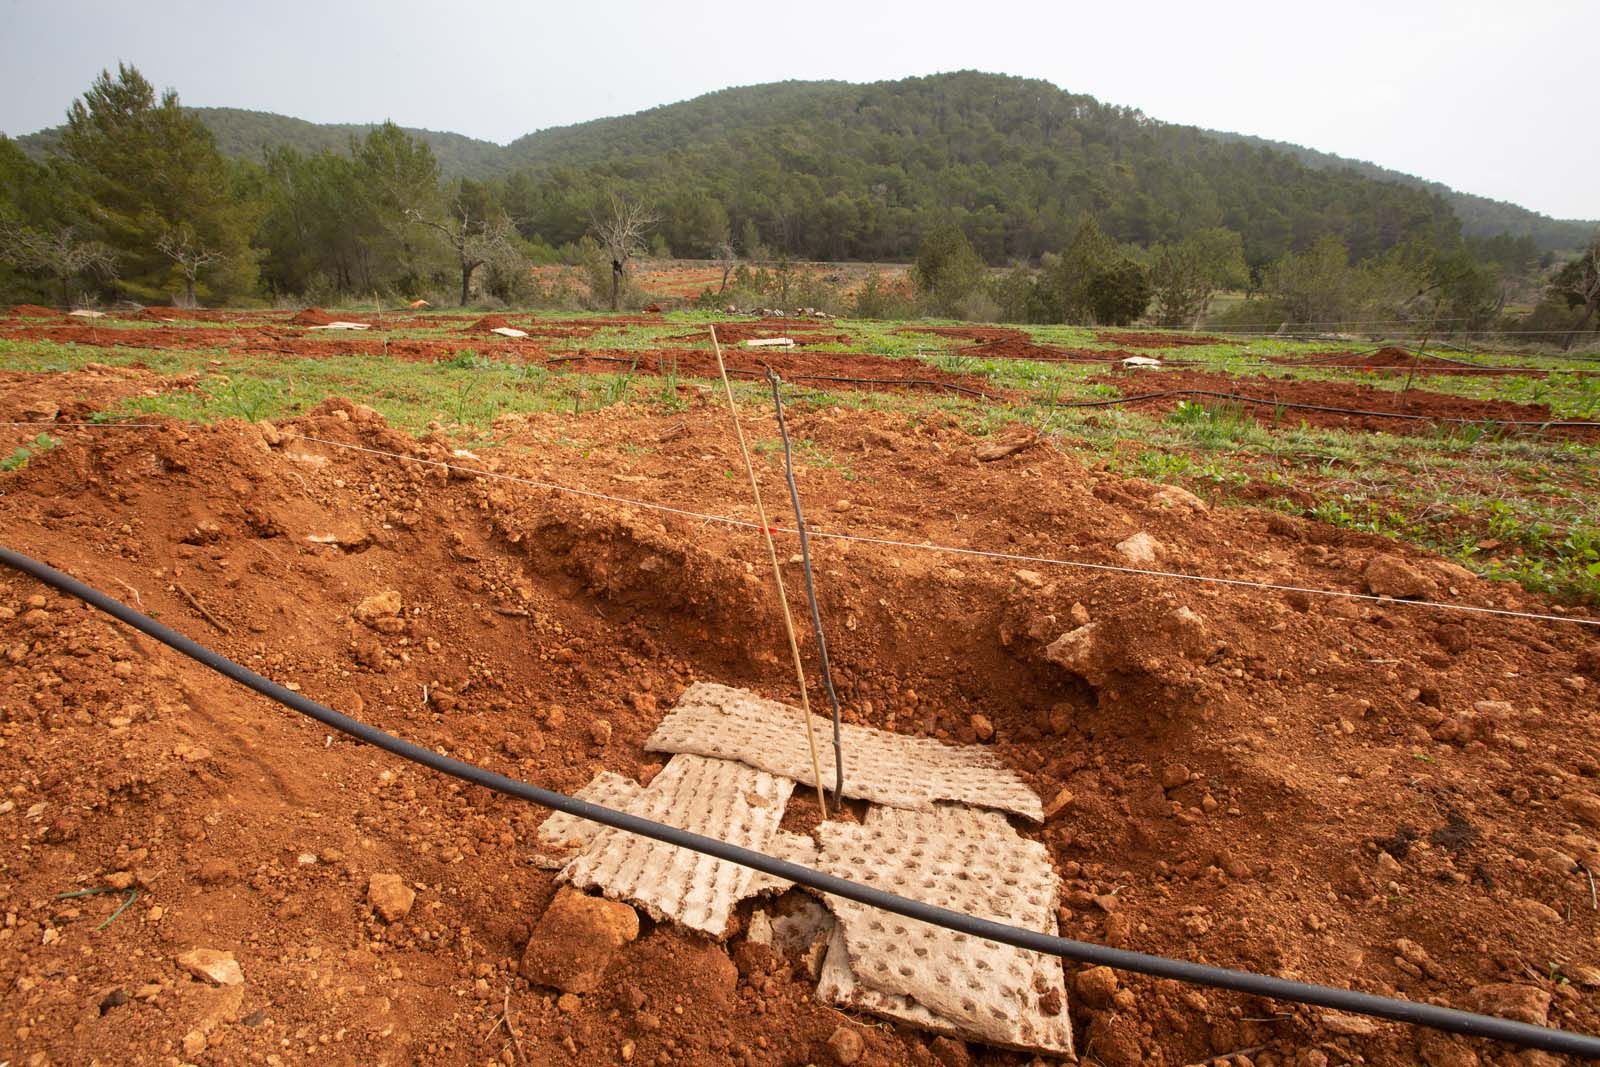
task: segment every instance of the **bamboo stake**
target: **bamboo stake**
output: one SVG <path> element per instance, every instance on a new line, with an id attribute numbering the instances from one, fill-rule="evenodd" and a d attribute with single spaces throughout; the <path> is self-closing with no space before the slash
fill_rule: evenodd
<path id="1" fill-rule="evenodd" d="M 828 818 L 828 812 L 817 744 L 815 738 L 801 654 L 772 533 L 765 511 L 750 455 L 738 416 L 727 371 L 714 325 L 709 328 L 727 401 L 755 501 L 760 525 L 768 548 L 786 631 L 799 687 L 802 717 L 813 771 L 818 803 L 823 819 Z"/>

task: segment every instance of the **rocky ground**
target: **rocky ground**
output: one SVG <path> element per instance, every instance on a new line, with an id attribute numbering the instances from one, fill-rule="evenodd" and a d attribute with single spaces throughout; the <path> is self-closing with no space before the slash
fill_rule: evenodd
<path id="1" fill-rule="evenodd" d="M 1600 865 L 1600 637 L 1583 627 L 821 539 L 815 544 L 821 600 L 848 721 L 990 746 L 1047 800 L 1045 826 L 1018 828 L 1046 843 L 1064 882 L 1059 924 L 1067 936 L 1600 1032 L 1600 941 L 1590 872 Z M 44 1063 L 444 1063 L 1021 1064 L 1029 1059 L 845 1015 L 816 1002 L 807 963 L 736 936 L 718 945 L 602 904 L 563 903 L 527 845 L 545 812 L 400 762 L 328 732 L 23 577 L 0 573 L 0 1061 Z M 506 416 L 501 447 L 482 457 L 394 432 L 361 406 L 332 400 L 301 420 L 109 431 L 50 430 L 63 442 L 0 477 L 0 541 L 65 569 L 265 674 L 394 733 L 520 778 L 571 792 L 603 768 L 645 780 L 661 765 L 641 743 L 686 684 L 703 678 L 796 700 L 761 543 L 749 530 L 531 486 L 516 477 L 746 519 L 751 511 L 732 434 L 708 407 L 670 416 L 620 405 L 582 416 Z M 795 414 L 792 430 L 836 460 L 801 472 L 818 530 L 1367 593 L 1583 616 L 1392 542 L 1108 474 L 1025 438 L 999 449 L 937 419 L 827 409 Z M 1161 1063 L 1519 1065 L 1559 1062 L 1538 1053 L 1068 964 L 1079 1054 L 1108 1067 Z M 81 394 L 61 375 L 28 384 L 27 404 Z M 573 973 L 524 953 L 566 938 Z M 761 454 L 769 502 L 782 501 L 780 469 Z M 816 818 L 798 792 L 790 818 Z"/>

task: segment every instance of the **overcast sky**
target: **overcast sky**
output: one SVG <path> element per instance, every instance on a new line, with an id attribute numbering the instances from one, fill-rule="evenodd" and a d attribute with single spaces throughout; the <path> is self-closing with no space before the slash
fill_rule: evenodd
<path id="1" fill-rule="evenodd" d="M 1594 31 L 1600 15 L 1596 0 L 1347 0 L 1338 4 L 1191 2 L 892 2 L 816 0 L 802 4 L 501 0 L 413 3 L 402 0 L 275 0 L 271 3 L 171 0 L 155 6 L 118 0 L 0 0 L 0 130 L 15 136 L 62 122 L 65 109 L 101 69 L 128 60 L 159 86 L 175 86 L 186 104 L 269 110 L 321 122 L 394 121 L 502 142 L 540 128 L 640 110 L 725 87 L 788 79 L 878 80 L 967 68 L 1031 76 L 1166 120 L 1281 139 L 1374 162 L 1561 217 L 1600 218 L 1600 139 L 1592 135 Z"/>

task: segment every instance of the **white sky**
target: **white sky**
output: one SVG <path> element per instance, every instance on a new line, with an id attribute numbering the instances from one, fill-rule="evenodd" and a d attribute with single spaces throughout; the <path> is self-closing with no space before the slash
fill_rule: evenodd
<path id="1" fill-rule="evenodd" d="M 129 60 L 159 86 L 174 86 L 186 104 L 264 109 L 321 122 L 394 121 L 504 142 L 536 129 L 639 110 L 725 87 L 788 79 L 876 80 L 973 68 L 1035 77 L 1167 120 L 1285 140 L 1380 164 L 1561 217 L 1600 218 L 1600 139 L 1591 135 L 1597 0 L 1346 0 L 1335 5 L 1277 2 L 985 2 L 825 0 L 796 4 L 533 0 L 320 0 L 250 4 L 229 0 L 170 0 L 155 6 L 118 0 L 0 0 L 0 130 L 15 136 L 62 122 L 65 109 L 101 69 Z"/>

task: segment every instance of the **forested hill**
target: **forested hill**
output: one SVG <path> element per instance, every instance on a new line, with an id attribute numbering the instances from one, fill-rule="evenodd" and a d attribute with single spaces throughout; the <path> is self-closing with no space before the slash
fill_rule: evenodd
<path id="1" fill-rule="evenodd" d="M 990 263 L 1064 248 L 1083 213 L 1094 214 L 1113 238 L 1146 245 L 1221 224 L 1242 233 L 1250 260 L 1263 262 L 1330 232 L 1343 236 L 1355 257 L 1374 255 L 1410 237 L 1449 238 L 1465 218 L 1469 233 L 1530 232 L 1522 208 L 1487 215 L 1448 190 L 1386 172 L 1374 175 L 1263 144 L 1169 124 L 1034 80 L 965 72 L 879 83 L 789 82 L 733 89 L 631 115 L 541 131 L 502 147 L 454 134 L 408 130 L 431 145 L 446 175 L 503 179 L 519 216 L 552 245 L 578 239 L 587 225 L 587 207 L 601 184 L 648 197 L 662 216 L 662 229 L 679 255 L 708 255 L 718 232 L 795 255 L 823 259 L 905 259 L 923 233 L 952 213 Z M 268 146 L 340 150 L 367 126 L 323 126 L 275 115 L 231 109 L 197 109 L 226 154 L 260 160 Z M 53 130 L 21 139 L 36 152 L 48 147 Z M 1540 240 L 1566 247 L 1565 231 L 1539 231 Z"/>
<path id="2" fill-rule="evenodd" d="M 1512 203 L 1455 190 L 1443 184 L 1360 160 L 1356 160 L 1294 144 L 1230 132 L 1206 130 L 1206 134 L 1227 142 L 1241 142 L 1290 154 L 1308 166 L 1318 169 L 1350 168 L 1368 177 L 1405 184 L 1437 193 L 1447 201 L 1461 221 L 1464 235 L 1487 238 L 1499 234 L 1531 237 L 1542 250 L 1580 248 L 1600 225 L 1600 221 L 1556 219 Z"/>

